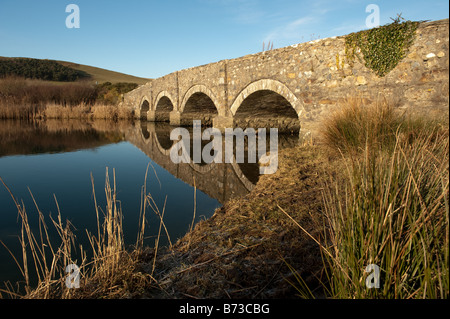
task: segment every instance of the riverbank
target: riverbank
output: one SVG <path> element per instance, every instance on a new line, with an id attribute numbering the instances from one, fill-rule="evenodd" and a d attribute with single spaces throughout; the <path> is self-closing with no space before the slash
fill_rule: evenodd
<path id="1" fill-rule="evenodd" d="M 279 151 L 279 169 L 274 175 L 263 175 L 253 190 L 246 196 L 228 201 L 210 218 L 199 223 L 173 245 L 159 247 L 157 239 L 152 247 L 143 246 L 144 231 L 132 249 L 125 249 L 121 229 L 122 216 L 111 186 L 107 183 L 107 206 L 103 226 L 99 226 L 98 239 L 92 239 L 95 261 L 80 267 L 83 273 L 80 289 L 65 289 L 63 271 L 56 279 L 54 273 L 48 274 L 49 281 L 41 283 L 37 289 L 29 289 L 26 297 L 78 298 L 298 298 L 416 298 L 447 298 L 449 294 L 448 258 L 449 236 L 448 204 L 449 184 L 449 124 L 445 119 L 417 117 L 399 113 L 391 103 L 381 102 L 371 106 L 362 105 L 362 100 L 353 99 L 323 123 L 320 143 L 295 147 Z M 381 269 L 381 289 L 367 289 L 367 265 L 374 265 Z M 160 233 L 165 235 L 164 207 L 157 208 L 144 190 L 145 202 L 161 218 Z M 146 227 L 142 216 L 142 231 Z M 62 266 L 73 260 L 63 260 Z"/>
<path id="2" fill-rule="evenodd" d="M 70 120 L 95 120 L 99 119 L 116 121 L 121 120 L 130 120 L 135 119 L 134 113 L 130 110 L 113 105 L 98 103 L 92 105 L 83 103 L 73 106 L 66 106 L 58 104 L 50 103 L 39 106 L 18 106 L 12 107 L 0 102 L 0 119 L 25 120 L 47 120 L 51 119 Z"/>
<path id="3" fill-rule="evenodd" d="M 65 236 L 59 249 L 56 241 L 52 243 L 55 253 L 53 266 L 41 275 L 42 280 L 37 286 L 26 289 L 25 298 L 231 298 L 284 298 L 295 297 L 295 290 L 285 279 L 295 280 L 289 266 L 296 267 L 309 284 L 318 285 L 314 277 L 322 264 L 319 247 L 279 209 L 278 205 L 295 218 L 302 221 L 305 228 L 314 236 L 321 234 L 323 214 L 313 213 L 322 209 L 321 189 L 317 174 L 326 169 L 315 147 L 304 146 L 281 151 L 279 155 L 279 169 L 276 174 L 262 176 L 256 187 L 246 196 L 230 200 L 215 212 L 214 216 L 197 224 L 194 228 L 170 247 L 146 247 L 139 243 L 132 247 L 125 247 L 121 227 L 122 213 L 115 204 L 114 186 L 107 184 L 107 206 L 104 212 L 104 222 L 99 220 L 100 234 L 91 234 L 93 247 L 85 247 L 84 251 L 94 250 L 94 261 L 87 260 L 80 263 L 76 247 L 69 244 L 72 240 L 71 227 L 62 223 L 58 227 Z M 80 289 L 66 289 L 64 267 L 70 263 L 78 264 L 83 275 Z M 18 207 L 26 230 L 29 226 L 27 214 L 22 207 Z M 45 231 L 42 236 L 34 234 L 34 238 L 44 238 L 42 245 L 34 243 L 35 247 L 50 247 L 50 242 L 45 242 Z M 37 248 L 26 259 L 43 259 Z M 165 235 L 164 224 L 160 232 Z M 147 214 L 154 214 L 147 207 Z M 72 251 L 66 255 L 59 252 Z M 20 297 L 11 293 L 10 297 Z M 150 227 L 159 227 L 154 224 Z"/>
<path id="4" fill-rule="evenodd" d="M 142 273 L 150 273 L 157 284 L 142 295 L 151 298 L 323 298 L 357 299 L 362 298 L 447 298 L 449 294 L 448 258 L 449 236 L 448 204 L 449 188 L 449 128 L 447 119 L 418 116 L 399 113 L 392 104 L 385 100 L 366 106 L 361 99 L 349 99 L 348 103 L 323 123 L 322 140 L 316 145 L 300 146 L 279 152 L 279 169 L 275 174 L 263 176 L 249 195 L 228 202 L 209 219 L 200 223 L 170 249 L 157 252 L 153 249 L 147 252 L 150 261 L 141 263 Z M 369 265 L 380 268 L 379 289 L 367 289 L 372 283 L 365 270 Z"/>
<path id="5" fill-rule="evenodd" d="M 323 160 L 316 147 L 304 146 L 281 151 L 279 155 L 279 170 L 273 175 L 263 175 L 251 193 L 241 198 L 231 200 L 215 212 L 213 217 L 197 224 L 194 229 L 176 243 L 171 250 L 159 251 L 153 276 L 158 282 L 158 288 L 150 291 L 148 297 L 177 298 L 287 298 L 295 297 L 296 289 L 286 281 L 296 282 L 291 267 L 296 270 L 309 286 L 318 286 L 318 280 L 322 275 L 323 262 L 320 251 L 320 247 L 285 214 L 282 209 L 302 225 L 309 234 L 317 238 L 321 238 L 324 224 L 321 175 L 330 169 L 329 162 Z M 151 271 L 150 264 L 143 267 L 146 272 Z M 149 256 L 154 256 L 154 250 L 149 250 Z"/>
<path id="6" fill-rule="evenodd" d="M 239 199 L 232 200 L 216 211 L 213 217 L 199 224 L 170 250 L 159 254 L 156 263 L 152 263 L 152 275 L 158 283 L 158 288 L 148 291 L 147 297 L 174 298 L 337 298 L 341 299 L 368 298 L 447 298 L 449 294 L 448 258 L 449 238 L 448 202 L 449 190 L 449 135 L 448 120 L 401 115 L 389 104 L 383 103 L 367 107 L 354 100 L 324 123 L 322 143 L 297 147 L 279 153 L 279 169 L 276 174 L 263 176 L 251 193 Z M 370 265 L 380 268 L 379 289 L 368 289 L 369 272 L 364 271 Z M 143 270 L 148 273 L 150 267 L 144 263 Z"/>

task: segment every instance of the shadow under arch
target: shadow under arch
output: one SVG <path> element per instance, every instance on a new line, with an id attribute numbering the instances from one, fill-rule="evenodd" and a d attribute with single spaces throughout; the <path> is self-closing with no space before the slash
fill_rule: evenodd
<path id="1" fill-rule="evenodd" d="M 163 91 L 158 94 L 158 95 L 155 101 L 155 106 L 153 111 L 155 112 L 155 116 L 154 121 L 157 122 L 169 122 L 170 120 L 170 112 L 172 112 L 175 108 L 173 103 L 173 99 L 167 91 Z"/>
<path id="2" fill-rule="evenodd" d="M 227 173 L 233 172 L 242 185 L 243 184 L 247 191 L 251 191 L 255 186 L 259 179 L 259 167 L 258 163 L 238 163 L 234 154 L 233 155 L 230 163 L 225 162 L 224 153 L 223 155 L 221 163 L 204 163 L 202 158 L 202 163 L 195 162 L 192 157 L 192 151 L 189 158 L 189 163 L 184 163 L 180 165 L 189 165 L 193 171 L 201 175 L 204 174 L 206 175 L 217 168 L 217 166 L 222 166 Z M 171 150 L 163 150 L 159 150 L 169 155 Z M 191 142 L 190 149 L 192 150 L 192 140 Z"/>
<path id="3" fill-rule="evenodd" d="M 139 108 L 139 115 L 141 120 L 147 120 L 148 118 L 148 113 L 150 110 L 150 103 L 148 98 L 146 97 L 148 96 L 143 96 L 140 103 Z"/>
<path id="4" fill-rule="evenodd" d="M 182 102 L 180 106 L 181 120 L 181 125 L 186 126 L 192 125 L 192 120 L 201 120 L 202 124 L 208 126 L 212 125 L 212 121 L 219 113 L 218 105 L 219 105 L 215 96 L 210 89 L 203 85 L 194 85 L 186 92 L 183 98 Z"/>
<path id="5" fill-rule="evenodd" d="M 170 150 L 166 150 L 161 144 L 155 134 L 155 123 L 145 121 L 143 126 L 138 122 L 124 132 L 126 140 L 142 151 L 155 164 L 176 178 L 191 186 L 196 188 L 212 198 L 216 199 L 222 204 L 232 198 L 247 194 L 250 188 L 249 182 L 246 181 L 244 173 L 240 173 L 240 168 L 227 163 L 216 163 L 201 165 L 194 163 L 191 158 L 187 163 L 178 163 L 173 162 L 170 156 Z M 141 128 L 149 132 L 150 137 L 146 140 Z M 159 124 L 172 127 L 164 123 Z"/>
<path id="6" fill-rule="evenodd" d="M 234 172 L 239 178 L 243 184 L 249 192 L 256 186 L 258 180 L 255 181 L 253 178 L 249 178 L 247 174 L 241 169 L 241 164 L 236 163 L 235 159 L 231 164 L 231 165 L 233 168 Z M 259 173 L 259 167 L 257 167 L 258 171 Z"/>
<path id="7" fill-rule="evenodd" d="M 279 81 L 268 79 L 261 79 L 250 84 L 239 93 L 232 105 L 230 109 L 234 117 L 236 126 L 244 128 L 249 127 L 255 128 L 272 127 L 276 127 L 281 132 L 299 133 L 300 127 L 300 122 L 299 118 L 303 111 L 303 107 L 300 100 L 294 95 L 288 87 Z"/>

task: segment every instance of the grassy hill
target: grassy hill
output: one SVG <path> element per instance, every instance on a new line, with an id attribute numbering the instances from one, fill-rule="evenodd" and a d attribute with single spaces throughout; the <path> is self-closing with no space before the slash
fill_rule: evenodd
<path id="1" fill-rule="evenodd" d="M 86 73 L 91 76 L 87 80 L 101 84 L 106 82 L 117 83 L 122 82 L 131 83 L 144 84 L 149 81 L 149 79 L 137 77 L 117 72 L 95 67 L 86 65 L 78 64 L 70 62 L 64 61 L 45 60 L 37 59 L 30 59 L 14 58 L 0 57 L 0 62 L 5 62 L 17 63 L 17 60 L 26 61 L 26 66 L 21 68 L 21 72 L 25 68 L 38 68 L 42 71 L 51 67 L 54 68 L 55 64 L 63 65 L 63 68 L 67 68 L 72 69 L 78 71 L 82 71 L 79 73 Z M 43 72 L 39 72 L 40 75 Z"/>
<path id="2" fill-rule="evenodd" d="M 137 77 L 117 72 L 95 67 L 86 65 L 78 64 L 70 62 L 62 61 L 56 61 L 65 66 L 78 70 L 83 71 L 91 75 L 93 81 L 97 81 L 100 84 L 106 82 L 116 83 L 123 82 L 132 83 L 143 84 L 147 83 L 150 79 Z"/>

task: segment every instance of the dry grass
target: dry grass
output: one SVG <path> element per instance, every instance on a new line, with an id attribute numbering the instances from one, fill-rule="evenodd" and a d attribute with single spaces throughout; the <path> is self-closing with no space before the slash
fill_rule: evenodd
<path id="1" fill-rule="evenodd" d="M 49 119 L 80 119 L 87 118 L 91 109 L 90 105 L 82 104 L 72 107 L 68 106 L 66 107 L 56 104 L 47 104 L 43 110 L 38 116 Z"/>
<path id="2" fill-rule="evenodd" d="M 449 236 L 448 204 L 449 184 L 449 139 L 448 130 L 431 135 L 418 135 L 414 141 L 404 140 L 401 136 L 397 136 L 397 144 L 392 152 L 379 151 L 370 153 L 368 149 L 357 159 L 349 162 L 345 177 L 331 183 L 325 190 L 326 206 L 326 214 L 329 221 L 331 256 L 328 256 L 330 279 L 330 295 L 335 298 L 443 298 L 448 298 L 449 290 L 449 266 L 448 262 Z M 368 274 L 363 271 L 368 264 L 375 264 L 381 268 L 381 289 L 366 289 L 365 280 Z"/>
<path id="3" fill-rule="evenodd" d="M 322 133 L 323 140 L 325 144 L 330 150 L 335 151 L 355 154 L 359 153 L 367 147 L 372 149 L 392 144 L 395 132 L 400 123 L 400 116 L 395 110 L 395 106 L 384 99 L 378 100 L 373 104 L 367 104 L 364 98 L 357 97 L 349 97 L 344 104 L 327 118 L 323 124 Z"/>
<path id="4" fill-rule="evenodd" d="M 331 113 L 323 123 L 321 131 L 321 140 L 328 149 L 336 154 L 357 155 L 362 153 L 367 149 L 375 152 L 381 149 L 388 151 L 392 151 L 396 145 L 397 141 L 397 135 L 401 135 L 405 139 L 413 140 L 419 135 L 431 135 L 435 134 L 436 128 L 444 127 L 448 127 L 448 119 L 428 116 L 423 117 L 402 111 L 402 112 L 397 109 L 395 101 L 389 100 L 385 98 L 379 98 L 370 103 L 365 99 L 361 97 L 348 97 L 344 103 L 335 112 Z"/>
<path id="5" fill-rule="evenodd" d="M 372 151 L 368 148 L 358 157 L 347 158 L 347 169 L 343 177 L 330 183 L 325 189 L 326 209 L 330 234 L 329 276 L 330 295 L 335 298 L 447 298 L 449 294 L 449 266 L 448 262 L 449 236 L 448 204 L 449 184 L 449 140 L 448 129 L 444 130 L 438 128 L 432 134 L 425 132 L 415 134 L 413 140 L 410 136 L 396 135 L 394 150 L 384 150 Z M 381 268 L 381 289 L 367 289 L 365 282 L 367 275 L 363 270 L 370 264 L 375 264 Z"/>
<path id="6" fill-rule="evenodd" d="M 96 101 L 97 92 L 94 86 L 85 82 L 61 83 L 57 84 L 50 82 L 35 80 L 29 80 L 21 78 L 12 77 L 8 78 L 0 79 L 0 100 L 12 107 L 19 105 L 26 105 L 35 106 L 44 105 L 48 103 L 53 103 L 68 106 L 74 106 L 82 103 L 91 104 Z"/>
<path id="7" fill-rule="evenodd" d="M 84 104 L 77 105 L 72 107 L 68 107 L 55 104 L 49 104 L 36 116 L 40 118 L 51 119 L 85 119 L 94 120 L 101 119 L 117 121 L 123 119 L 133 119 L 133 112 L 127 109 L 119 108 L 113 105 L 95 104 L 91 106 Z"/>
<path id="8" fill-rule="evenodd" d="M 322 275 L 323 263 L 319 246 L 296 226 L 277 206 L 283 207 L 313 235 L 321 239 L 323 203 L 319 178 L 328 169 L 328 162 L 324 161 L 317 149 L 308 147 L 298 147 L 279 152 L 279 169 L 276 174 L 263 176 L 251 193 L 243 197 L 230 200 L 209 219 L 198 223 L 191 232 L 174 244 L 173 248 L 161 251 L 157 260 L 154 276 L 159 282 L 161 289 L 152 291 L 153 296 L 163 298 L 292 298 L 297 291 L 286 280 L 294 280 L 289 266 L 296 268 L 298 272 L 310 286 L 319 288 L 315 293 L 321 296 L 318 279 Z M 147 265 L 149 273 L 152 265 Z"/>
<path id="9" fill-rule="evenodd" d="M 129 75 L 112 71 L 90 66 L 63 61 L 57 61 L 63 65 L 70 67 L 74 69 L 83 71 L 91 75 L 92 79 L 92 82 L 104 83 L 105 82 L 117 83 L 122 82 L 144 84 L 150 81 L 150 79 L 142 78 Z"/>
<path id="10" fill-rule="evenodd" d="M 18 105 L 14 107 L 11 107 L 9 103 L 0 100 L 0 119 L 25 119 L 32 118 L 40 111 L 41 107 L 31 106 L 26 106 Z"/>
<path id="11" fill-rule="evenodd" d="M 31 298 L 35 299 L 70 298 L 131 298 L 136 295 L 140 295 L 154 283 L 150 275 L 139 271 L 140 256 L 144 250 L 142 243 L 138 241 L 135 247 L 130 251 L 125 248 L 122 226 L 123 217 L 119 202 L 116 197 L 115 175 L 111 186 L 107 170 L 106 177 L 105 192 L 107 203 L 105 210 L 101 210 L 97 205 L 94 194 L 98 226 L 97 234 L 87 233 L 91 247 L 86 251 L 81 245 L 77 249 L 74 235 L 72 231 L 73 227 L 69 221 L 63 223 L 59 212 L 56 220 L 51 218 L 51 222 L 59 235 L 57 239 L 49 237 L 49 229 L 42 214 L 35 203 L 39 213 L 39 222 L 38 233 L 31 228 L 26 211 L 20 203 L 11 195 L 16 205 L 22 225 L 20 241 L 22 248 L 22 256 L 21 260 L 11 253 L 25 280 L 25 286 L 21 289 L 9 284 L 7 289 L 2 291 L 8 298 Z M 68 288 L 66 284 L 67 275 L 66 267 L 72 264 L 77 265 L 81 272 L 80 285 L 78 289 Z M 141 232 L 145 230 L 145 218 L 141 222 Z M 92 258 L 88 260 L 88 251 Z M 9 191 L 8 187 L 0 180 Z M 59 241 L 58 246 L 54 243 Z"/>
<path id="12" fill-rule="evenodd" d="M 109 119 L 113 120 L 122 119 L 131 119 L 134 115 L 131 110 L 123 109 L 99 99 L 99 88 L 87 82 L 61 83 L 32 80 L 13 77 L 10 78 L 0 79 L 0 119 L 34 119 L 38 118 L 79 119 L 91 118 L 98 119 Z"/>
<path id="13" fill-rule="evenodd" d="M 106 105 L 94 105 L 91 109 L 92 118 L 95 119 L 108 119 L 112 120 L 125 119 L 129 119 L 133 118 L 134 115 L 132 111 L 127 109 L 121 108 L 116 107 L 118 106 Z"/>
<path id="14" fill-rule="evenodd" d="M 84 103 L 76 104 L 78 105 L 69 106 L 53 103 L 48 103 L 44 105 L 32 106 L 19 106 L 21 105 L 11 106 L 10 104 L 0 101 L 0 119 L 83 119 L 87 120 L 98 119 L 103 119 L 116 121 L 122 119 L 134 119 L 134 113 L 131 109 L 120 108 L 116 105 L 96 104 L 92 105 Z"/>
<path id="15" fill-rule="evenodd" d="M 319 243 L 324 255 L 328 278 L 325 286 L 329 297 L 336 298 L 447 298 L 449 293 L 448 259 L 449 217 L 448 203 L 449 185 L 449 136 L 448 121 L 424 117 L 406 116 L 397 112 L 394 106 L 384 100 L 371 105 L 364 105 L 361 99 L 351 99 L 348 104 L 330 117 L 323 125 L 323 141 L 331 155 L 341 154 L 337 159 L 345 165 L 339 175 L 325 179 L 324 190 L 327 240 Z M 367 275 L 363 270 L 370 264 L 377 264 L 381 270 L 381 289 L 367 289 L 365 282 Z"/>

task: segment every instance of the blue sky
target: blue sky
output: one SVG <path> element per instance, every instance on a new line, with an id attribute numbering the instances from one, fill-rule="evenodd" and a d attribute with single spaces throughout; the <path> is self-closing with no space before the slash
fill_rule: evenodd
<path id="1" fill-rule="evenodd" d="M 316 0 L 186 0 L 182 1 L 166 0 L 148 1 L 138 0 L 0 0 L 0 56 L 42 58 L 68 61 L 95 66 L 142 77 L 155 78 L 182 69 L 259 52 L 264 42 L 272 41 L 274 49 L 319 38 L 343 35 L 366 28 L 365 22 L 370 13 L 366 13 L 366 7 L 370 4 L 376 4 L 380 10 L 380 25 L 386 24 L 400 12 L 404 18 L 411 20 L 435 20 L 448 18 L 449 4 L 447 0 L 420 1 L 416 0 Z M 80 29 L 66 28 L 66 6 L 71 3 L 78 5 L 80 12 Z"/>

